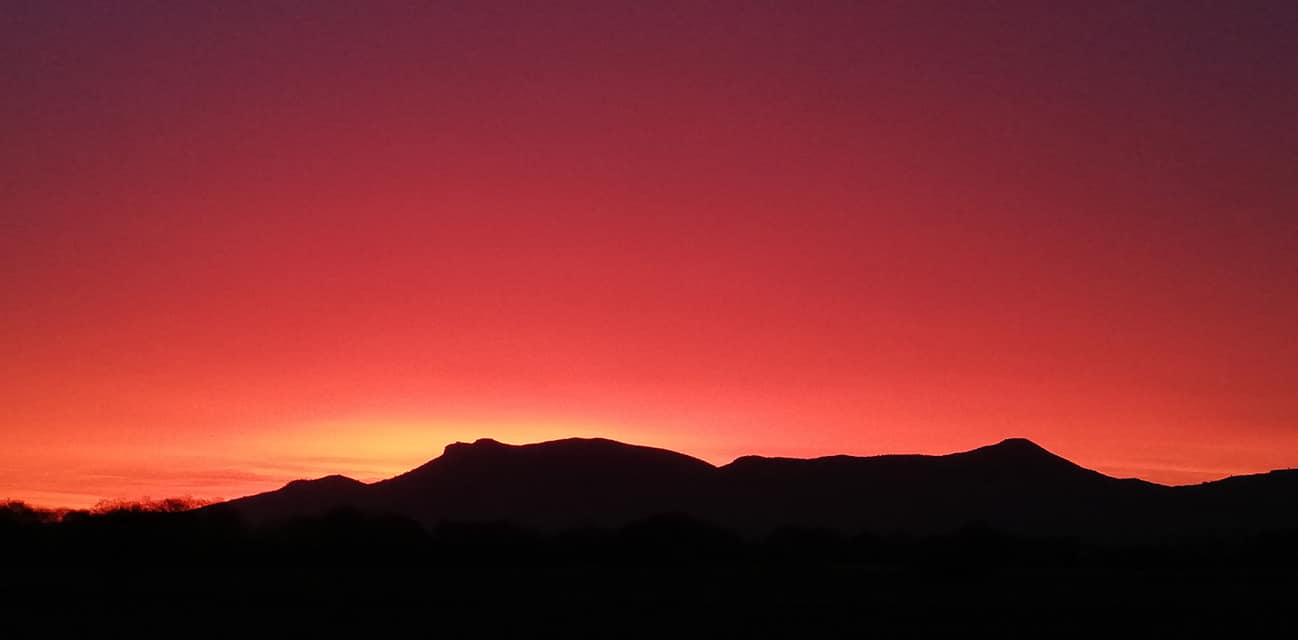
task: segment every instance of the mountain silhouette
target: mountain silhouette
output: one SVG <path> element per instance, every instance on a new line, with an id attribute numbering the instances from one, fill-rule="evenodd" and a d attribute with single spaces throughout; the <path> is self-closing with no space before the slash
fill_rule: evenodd
<path id="1" fill-rule="evenodd" d="M 442 455 L 402 475 L 367 485 L 338 475 L 290 483 L 282 489 L 207 507 L 211 511 L 236 513 L 251 524 L 262 524 L 341 509 L 405 516 L 429 527 L 447 523 L 506 523 L 542 530 L 621 526 L 657 516 L 676 515 L 759 536 L 787 526 L 848 533 L 943 534 L 976 525 L 1018 535 L 1077 537 L 1098 540 L 1158 539 L 1220 533 L 1260 533 L 1298 528 L 1298 471 L 1279 471 L 1184 487 L 1170 487 L 1133 479 L 1118 479 L 1081 467 L 1022 437 L 951 455 L 834 456 L 806 459 L 745 456 L 721 467 L 676 452 L 600 439 L 570 439 L 514 446 L 487 439 L 448 445 Z"/>
<path id="2" fill-rule="evenodd" d="M 470 444 L 452 443 L 440 457 L 408 473 L 372 485 L 381 507 L 408 515 L 426 523 L 441 520 L 466 521 L 506 521 L 534 527 L 553 528 L 574 525 L 616 525 L 648 515 L 685 509 L 693 502 L 695 492 L 706 486 L 716 468 L 704 461 L 666 450 L 629 445 L 603 439 L 572 439 L 517 446 L 484 439 Z"/>
<path id="3" fill-rule="evenodd" d="M 721 467 L 675 452 L 599 439 L 572 439 L 515 446 L 487 439 L 449 445 L 439 457 L 394 478 L 367 484 L 338 475 L 289 483 L 278 490 L 193 510 L 157 511 L 129 507 L 101 512 L 43 512 L 18 503 L 0 506 L 0 546 L 10 550 L 0 596 L 15 611 L 38 611 L 53 598 L 88 611 L 137 612 L 128 622 L 176 616 L 157 627 L 169 633 L 214 611 L 248 615 L 229 634 L 263 627 L 266 612 L 284 612 L 295 630 L 314 622 L 327 634 L 353 614 L 361 636 L 403 611 L 410 629 L 466 630 L 459 635 L 627 635 L 750 635 L 766 637 L 842 636 L 866 630 L 901 636 L 1034 630 L 1068 637 L 1131 629 L 1134 616 L 1154 635 L 1208 630 L 1249 637 L 1285 627 L 1298 574 L 1298 470 L 1279 471 L 1184 487 L 1113 478 L 1070 462 L 1022 438 L 950 455 L 831 456 L 811 459 L 745 456 Z M 85 632 L 101 631 L 97 615 Z"/>
<path id="4" fill-rule="evenodd" d="M 285 520 L 319 515 L 342 508 L 355 508 L 363 510 L 370 508 L 371 487 L 359 481 L 340 475 L 332 475 L 312 480 L 296 480 L 275 491 L 215 505 L 218 511 L 237 504 L 236 511 L 249 522 L 263 522 Z"/>

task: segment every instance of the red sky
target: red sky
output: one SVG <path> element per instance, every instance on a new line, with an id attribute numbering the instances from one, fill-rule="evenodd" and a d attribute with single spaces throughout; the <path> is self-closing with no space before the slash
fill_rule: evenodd
<path id="1" fill-rule="evenodd" d="M 451 441 L 491 437 L 510 442 L 596 435 L 679 450 L 721 464 L 743 453 L 797 456 L 957 451 L 1021 435 L 1077 462 L 1112 474 L 1180 484 L 1298 464 L 1298 8 L 1291 3 L 909 3 L 464 3 L 85 3 L 5 2 L 0 16 L 0 496 L 77 507 L 108 497 L 233 497 L 332 472 L 376 480 L 425 462 Z"/>

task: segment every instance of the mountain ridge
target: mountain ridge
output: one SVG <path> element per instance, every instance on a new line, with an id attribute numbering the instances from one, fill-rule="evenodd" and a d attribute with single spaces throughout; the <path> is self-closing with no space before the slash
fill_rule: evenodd
<path id="1" fill-rule="evenodd" d="M 570 438 L 516 445 L 484 437 L 474 441 L 449 443 L 439 456 L 404 473 L 368 484 L 338 475 L 290 482 L 280 489 L 206 507 L 235 514 L 255 525 L 343 508 L 400 515 L 430 527 L 449 522 L 506 522 L 541 530 L 619 526 L 656 515 L 676 514 L 759 535 L 787 525 L 840 531 L 921 534 L 950 531 L 975 523 L 1022 534 L 1112 539 L 1154 538 L 1222 531 L 1266 531 L 1298 525 L 1298 471 L 1282 470 L 1181 487 L 1112 477 L 1074 463 L 1025 438 L 1007 438 L 994 444 L 945 455 L 895 454 L 862 457 L 843 455 L 803 458 L 741 456 L 721 466 L 669 450 L 597 438 Z"/>

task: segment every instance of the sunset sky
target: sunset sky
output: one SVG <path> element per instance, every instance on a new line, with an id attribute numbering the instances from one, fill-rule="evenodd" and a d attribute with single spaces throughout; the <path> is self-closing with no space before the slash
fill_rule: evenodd
<path id="1" fill-rule="evenodd" d="M 517 443 L 571 436 L 600 436 L 678 450 L 720 464 L 742 455 L 949 453 L 1023 435 L 1085 467 L 1177 485 L 1298 465 L 1298 4 L 1291 2 L 210 2 L 0 2 L 0 496 L 51 506 L 88 506 L 103 498 L 234 497 L 333 472 L 373 481 L 434 458 L 448 442 L 489 437 Z"/>

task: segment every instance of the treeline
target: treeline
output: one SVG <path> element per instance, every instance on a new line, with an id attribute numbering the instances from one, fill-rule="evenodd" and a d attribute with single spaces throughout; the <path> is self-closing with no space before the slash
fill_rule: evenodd
<path id="1" fill-rule="evenodd" d="M 182 501 L 161 501 L 93 511 L 45 511 L 14 502 L 0 506 L 0 545 L 9 551 L 8 562 L 53 565 L 66 563 L 136 565 L 188 563 L 256 566 L 414 564 L 437 566 L 565 566 L 834 565 L 975 570 L 999 567 L 1038 568 L 1298 568 L 1298 531 L 1266 536 L 1164 540 L 1141 544 L 1095 544 L 1067 538 L 1028 538 L 1012 536 L 975 523 L 950 534 L 923 536 L 861 534 L 847 535 L 816 529 L 783 528 L 755 540 L 688 517 L 667 515 L 641 520 L 616 529 L 587 528 L 546 534 L 503 523 L 447 523 L 428 529 L 408 518 L 339 510 L 323 516 L 291 520 L 273 526 L 249 527 L 230 513 L 187 509 Z"/>

